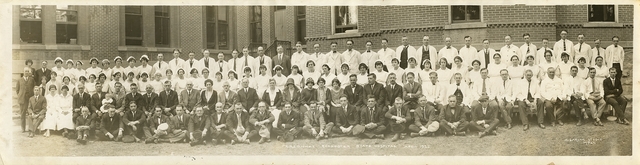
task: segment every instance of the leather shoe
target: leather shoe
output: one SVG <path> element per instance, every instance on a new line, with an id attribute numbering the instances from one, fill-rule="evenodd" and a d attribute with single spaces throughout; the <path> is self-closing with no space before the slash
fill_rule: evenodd
<path id="1" fill-rule="evenodd" d="M 479 132 L 479 138 L 481 138 L 485 136 L 486 136 L 487 133 L 485 132 Z"/>
<path id="2" fill-rule="evenodd" d="M 627 119 L 623 119 L 623 124 L 628 125 L 630 125 L 630 123 Z"/>
<path id="3" fill-rule="evenodd" d="M 551 125 L 553 127 L 555 127 L 556 123 L 554 122 L 552 122 Z"/>
<path id="4" fill-rule="evenodd" d="M 265 143 L 265 138 L 261 138 L 258 143 L 258 144 L 262 144 Z"/>
<path id="5" fill-rule="evenodd" d="M 529 125 L 527 124 L 525 125 L 524 126 L 523 131 L 527 131 L 529 129 Z"/>
<path id="6" fill-rule="evenodd" d="M 396 142 L 399 138 L 399 134 L 395 134 L 391 140 L 393 141 L 391 142 Z"/>
<path id="7" fill-rule="evenodd" d="M 539 127 L 543 129 L 545 129 L 547 127 L 543 124 L 539 124 Z"/>
<path id="8" fill-rule="evenodd" d="M 561 126 L 565 125 L 564 124 L 561 120 L 558 120 L 558 124 Z"/>
<path id="9" fill-rule="evenodd" d="M 511 129 L 512 127 L 512 126 L 509 122 L 507 125 L 507 129 Z"/>
<path id="10" fill-rule="evenodd" d="M 581 126 L 582 124 L 582 120 L 579 120 L 577 124 L 575 125 L 577 126 Z"/>

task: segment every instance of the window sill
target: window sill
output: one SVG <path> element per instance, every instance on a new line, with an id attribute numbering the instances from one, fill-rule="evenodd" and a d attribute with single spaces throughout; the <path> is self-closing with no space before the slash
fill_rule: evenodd
<path id="1" fill-rule="evenodd" d="M 585 23 L 584 22 L 583 27 L 623 27 L 623 25 L 622 23 L 606 22 L 588 22 L 590 23 Z"/>
<path id="2" fill-rule="evenodd" d="M 485 28 L 487 27 L 487 23 L 478 22 L 474 22 L 472 23 L 453 23 L 450 25 L 445 25 L 444 28 L 445 30 L 456 29 L 463 29 L 480 28 Z"/>
<path id="3" fill-rule="evenodd" d="M 22 50 L 91 50 L 91 46 L 89 45 L 80 45 L 60 44 L 49 45 L 39 44 L 13 44 L 13 49 Z"/>
<path id="4" fill-rule="evenodd" d="M 340 33 L 327 36 L 327 39 L 334 39 L 349 38 L 362 37 L 362 34 L 358 32 L 348 32 L 346 33 Z"/>
<path id="5" fill-rule="evenodd" d="M 124 51 L 143 52 L 170 52 L 177 48 L 158 47 L 151 47 L 133 46 L 118 46 L 118 51 Z"/>

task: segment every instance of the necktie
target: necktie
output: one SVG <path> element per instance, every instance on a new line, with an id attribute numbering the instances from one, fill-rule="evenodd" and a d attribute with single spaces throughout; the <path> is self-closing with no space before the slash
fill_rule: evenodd
<path id="1" fill-rule="evenodd" d="M 503 87 L 506 88 L 506 80 L 504 80 L 503 83 Z"/>
<path id="2" fill-rule="evenodd" d="M 161 66 L 161 62 L 163 61 L 159 61 L 158 63 L 158 67 L 160 70 Z"/>
<path id="3" fill-rule="evenodd" d="M 567 40 L 563 39 L 563 50 L 566 51 L 566 41 Z"/>
<path id="4" fill-rule="evenodd" d="M 482 92 L 484 95 L 486 92 L 486 79 L 483 79 Z"/>
<path id="5" fill-rule="evenodd" d="M 264 58 L 262 55 L 260 58 L 260 65 L 263 65 L 264 63 Z"/>
<path id="6" fill-rule="evenodd" d="M 370 108 L 370 122 L 373 122 L 374 116 L 374 109 L 372 108 Z"/>
<path id="7" fill-rule="evenodd" d="M 397 116 L 401 117 L 402 115 L 401 110 L 399 107 L 397 111 Z"/>
<path id="8" fill-rule="evenodd" d="M 26 80 L 24 81 L 28 81 L 28 77 L 23 78 Z"/>
<path id="9" fill-rule="evenodd" d="M 208 68 L 209 68 L 208 58 L 205 58 L 205 62 L 203 63 L 205 63 L 205 67 Z"/>
<path id="10" fill-rule="evenodd" d="M 582 43 L 580 43 L 579 50 L 578 52 L 581 52 Z"/>
<path id="11" fill-rule="evenodd" d="M 408 49 L 407 51 L 408 46 L 404 46 L 404 47 L 401 53 L 400 66 L 400 67 L 404 69 L 407 68 L 408 62 L 407 63 L 408 55 Z"/>
<path id="12" fill-rule="evenodd" d="M 245 88 L 245 94 L 248 94 L 248 88 Z"/>
<path id="13" fill-rule="evenodd" d="M 530 51 L 530 44 L 527 44 L 527 53 L 526 51 L 527 55 Z"/>
<path id="14" fill-rule="evenodd" d="M 244 59 L 245 57 L 245 61 L 244 66 L 247 66 L 248 64 L 248 55 L 245 55 Z"/>
<path id="15" fill-rule="evenodd" d="M 592 92 L 596 92 L 596 87 L 595 80 L 596 79 L 592 78 Z"/>
<path id="16" fill-rule="evenodd" d="M 190 67 L 193 67 L 193 60 L 190 60 Z"/>
<path id="17" fill-rule="evenodd" d="M 35 99 L 37 102 L 38 100 L 38 96 L 36 94 Z"/>
<path id="18" fill-rule="evenodd" d="M 601 48 L 596 48 L 597 50 L 597 55 L 600 56 L 600 52 L 599 49 Z"/>
<path id="19" fill-rule="evenodd" d="M 527 96 L 530 101 L 532 98 L 530 87 L 531 87 L 531 81 L 529 81 L 528 86 L 528 96 Z"/>
<path id="20" fill-rule="evenodd" d="M 219 69 L 221 73 L 223 71 L 223 67 L 221 67 L 225 64 L 222 62 L 219 63 Z"/>
<path id="21" fill-rule="evenodd" d="M 237 58 L 234 58 L 234 65 L 233 69 L 237 71 L 236 68 L 237 70 Z"/>
<path id="22" fill-rule="evenodd" d="M 485 68 L 489 67 L 488 66 L 489 61 L 490 63 L 490 60 L 489 55 L 490 57 L 488 49 L 485 49 Z"/>

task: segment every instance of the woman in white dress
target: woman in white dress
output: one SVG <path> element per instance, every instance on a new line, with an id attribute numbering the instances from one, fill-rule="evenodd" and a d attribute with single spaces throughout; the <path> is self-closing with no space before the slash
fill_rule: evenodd
<path id="1" fill-rule="evenodd" d="M 75 127 L 73 121 L 73 99 L 72 95 L 68 92 L 70 88 L 68 86 L 64 85 L 61 88 L 60 93 L 55 100 L 57 106 L 56 106 L 58 110 L 56 125 L 57 130 L 61 130 L 63 131 L 62 135 L 66 138 L 69 133 L 69 131 L 74 129 Z"/>
<path id="2" fill-rule="evenodd" d="M 244 74 L 242 78 L 245 79 L 245 78 L 248 79 L 249 83 L 248 86 L 252 88 L 257 89 L 257 83 L 255 78 L 253 77 L 252 70 L 249 66 L 247 66 L 243 68 Z M 241 88 L 241 86 L 237 87 L 240 88 Z"/>
<path id="3" fill-rule="evenodd" d="M 190 72 L 190 77 L 186 78 L 187 80 L 191 80 L 193 83 L 193 89 L 196 89 L 201 90 L 207 88 L 204 86 L 204 82 L 199 82 L 199 77 L 198 70 L 196 68 L 192 68 Z"/>
<path id="4" fill-rule="evenodd" d="M 403 83 L 407 80 L 403 78 L 405 73 L 405 70 L 399 67 L 399 61 L 397 58 L 393 58 L 391 61 L 391 67 L 388 68 L 389 73 L 395 73 L 396 77 L 396 84 L 405 84 Z M 342 83 L 345 84 L 349 84 L 347 83 Z"/>
<path id="5" fill-rule="evenodd" d="M 210 70 L 209 72 L 208 68 L 204 68 L 201 73 L 203 74 L 197 78 L 192 78 L 193 83 L 194 85 L 194 89 L 197 89 L 202 91 L 207 89 L 206 85 L 205 87 L 205 81 L 210 78 L 209 77 Z M 195 87 L 197 86 L 198 88 Z"/>
<path id="6" fill-rule="evenodd" d="M 577 77 L 579 77 L 584 80 L 585 79 L 588 77 L 588 67 L 586 67 L 586 59 L 584 57 L 580 57 L 577 62 L 578 62 L 578 70 Z"/>
<path id="7" fill-rule="evenodd" d="M 591 67 L 594 67 L 596 70 L 595 80 L 599 82 L 603 82 L 602 81 L 610 76 L 609 72 L 609 68 L 607 66 L 603 65 L 603 60 L 602 56 L 597 56 L 595 60 L 596 65 Z"/>
<path id="8" fill-rule="evenodd" d="M 112 81 L 110 81 L 108 85 L 108 89 L 109 93 L 116 93 L 115 89 L 115 85 L 117 81 L 118 82 L 122 84 L 124 87 L 125 85 L 123 83 L 122 76 L 122 72 L 113 72 Z"/>
<path id="9" fill-rule="evenodd" d="M 76 75 L 78 79 L 78 81 L 80 76 L 85 76 L 85 78 L 88 76 L 86 71 L 87 70 L 83 69 L 83 62 L 79 60 L 77 60 L 76 63 L 76 72 L 75 76 Z"/>
<path id="10" fill-rule="evenodd" d="M 229 84 L 231 92 L 232 91 L 237 92 L 239 90 L 240 84 L 240 80 L 238 79 L 238 75 L 232 70 L 231 69 L 228 73 L 228 77 L 227 81 Z"/>
<path id="11" fill-rule="evenodd" d="M 265 80 L 269 80 L 271 78 L 268 74 L 267 76 L 267 67 L 264 65 L 260 65 L 259 69 L 259 73 L 256 77 L 255 79 L 257 84 L 256 92 L 259 93 L 264 93 L 264 92 L 269 86 L 269 81 L 265 81 Z M 260 99 L 262 99 L 262 95 L 258 95 Z"/>
<path id="12" fill-rule="evenodd" d="M 88 94 L 92 95 L 96 93 L 96 87 L 95 89 L 96 80 L 97 78 L 95 74 L 91 74 L 89 75 L 89 79 L 86 83 L 85 81 L 85 88 Z"/>
<path id="13" fill-rule="evenodd" d="M 97 76 L 102 72 L 102 68 L 98 67 L 99 62 L 97 58 L 94 57 L 90 59 L 90 65 L 91 65 L 90 67 L 86 69 L 86 74 L 88 75 L 93 74 Z"/>
<path id="14" fill-rule="evenodd" d="M 316 66 L 314 61 L 309 61 L 306 63 L 307 69 L 307 70 L 303 72 L 303 75 L 305 79 L 312 78 L 313 80 L 317 80 L 320 76 L 321 75 L 320 71 L 317 71 L 315 66 Z M 314 88 L 317 88 L 317 86 L 314 86 Z"/>
<path id="15" fill-rule="evenodd" d="M 387 78 L 389 73 L 385 71 L 384 70 L 384 65 L 382 61 L 380 60 L 378 60 L 374 63 L 376 71 L 374 72 L 373 72 L 376 76 L 376 81 L 384 86 L 387 84 Z M 332 80 L 327 80 L 330 81 Z"/>
<path id="16" fill-rule="evenodd" d="M 109 90 L 109 86 L 110 82 L 108 78 L 104 73 L 100 73 L 98 76 L 98 78 L 97 83 L 98 81 L 101 85 L 102 83 L 102 89 L 100 89 L 96 88 L 96 91 L 101 90 L 103 92 L 107 92 L 108 94 Z"/>
<path id="17" fill-rule="evenodd" d="M 409 57 L 408 62 L 408 66 L 405 70 L 405 75 L 403 75 L 403 82 L 406 82 L 406 73 L 413 72 L 414 75 L 417 75 L 421 70 L 420 71 L 420 67 L 416 66 L 418 65 L 415 57 Z"/>
<path id="18" fill-rule="evenodd" d="M 428 82 L 430 82 L 429 75 L 431 72 L 435 72 L 434 68 L 433 70 L 431 64 L 431 63 L 429 59 L 425 59 L 422 63 L 423 70 L 422 70 L 416 74 L 413 75 L 417 75 L 416 76 L 414 80 L 421 84 Z"/>
<path id="19" fill-rule="evenodd" d="M 469 86 L 472 87 L 472 84 L 475 82 L 481 81 L 482 77 L 481 79 L 480 69 L 481 71 L 481 63 L 479 60 L 475 60 L 471 63 L 473 68 L 470 72 L 469 70 L 468 76 L 469 82 Z"/>
<path id="20" fill-rule="evenodd" d="M 438 82 L 439 82 L 444 85 L 452 84 L 451 83 L 452 79 L 452 75 L 453 75 L 451 71 L 448 67 L 447 65 L 449 64 L 446 58 L 444 58 L 444 57 L 440 59 L 438 63 L 440 65 L 437 68 L 436 72 L 438 76 Z"/>
<path id="21" fill-rule="evenodd" d="M 524 74 L 524 67 L 520 65 L 520 61 L 518 56 L 516 55 L 514 55 L 510 58 L 512 66 L 507 67 L 508 73 L 510 77 L 511 80 L 519 80 L 523 78 Z"/>
<path id="22" fill-rule="evenodd" d="M 369 74 L 368 66 L 364 63 L 360 63 L 358 69 L 359 71 L 357 75 L 357 79 L 356 83 L 359 85 L 364 86 L 368 84 L 368 72 Z"/>
<path id="23" fill-rule="evenodd" d="M 526 71 L 527 70 L 531 70 L 533 74 L 533 77 L 539 80 L 541 75 L 540 70 L 540 66 L 534 64 L 535 58 L 533 55 L 530 55 L 526 57 L 526 62 L 527 64 L 522 68 Z"/>
<path id="24" fill-rule="evenodd" d="M 300 74 L 299 67 L 297 65 L 293 65 L 291 69 L 291 74 L 286 78 L 290 78 L 294 80 L 294 84 L 298 89 L 302 89 L 301 87 L 305 86 L 302 84 L 304 77 Z"/>
<path id="25" fill-rule="evenodd" d="M 127 73 L 127 79 L 123 82 L 122 83 L 123 86 L 125 90 L 125 93 L 129 93 L 131 92 L 130 85 L 135 83 L 136 84 L 140 87 L 138 83 L 136 82 L 139 82 L 134 78 L 136 77 L 134 72 L 131 72 Z"/>
<path id="26" fill-rule="evenodd" d="M 86 82 L 87 80 L 85 76 L 79 76 L 78 81 L 75 85 L 76 88 L 74 90 L 75 91 L 79 93 L 80 92 L 78 88 L 77 90 L 77 87 L 81 85 L 86 86 Z M 87 93 L 89 92 L 86 89 L 86 88 L 85 86 L 84 92 Z"/>
<path id="27" fill-rule="evenodd" d="M 323 64 L 321 68 L 322 70 L 322 75 L 321 73 L 320 78 L 322 78 L 328 81 L 332 81 L 332 80 L 337 78 L 335 74 L 332 74 L 335 72 L 331 72 L 331 68 L 327 64 Z"/>
<path id="28" fill-rule="evenodd" d="M 279 65 L 276 65 L 274 68 L 275 74 L 272 78 L 275 80 L 276 84 L 276 88 L 279 90 L 284 90 L 285 84 L 286 86 L 287 77 L 282 74 L 282 72 L 283 68 Z"/>
<path id="29" fill-rule="evenodd" d="M 506 69 L 506 65 L 502 63 L 501 56 L 499 53 L 495 53 L 493 56 L 494 62 L 487 65 L 488 74 L 488 78 L 493 81 L 494 80 L 498 81 L 497 80 L 501 79 L 500 74 L 500 70 L 505 69 Z"/>
<path id="30" fill-rule="evenodd" d="M 67 67 L 66 67 L 64 71 L 64 75 L 62 76 L 68 76 L 71 80 L 72 83 L 76 83 L 78 79 L 76 78 L 78 78 L 76 74 L 77 74 L 77 69 L 75 68 L 74 61 L 70 59 L 69 58 L 66 62 Z"/>
<path id="31" fill-rule="evenodd" d="M 151 86 L 153 87 L 154 91 L 156 94 L 160 94 L 160 92 L 164 91 L 162 77 L 162 73 L 158 72 L 155 73 L 155 78 L 151 81 L 150 82 Z"/>
<path id="32" fill-rule="evenodd" d="M 187 82 L 185 77 L 185 73 L 184 69 L 181 68 L 177 70 L 177 76 L 176 78 L 172 80 L 174 84 L 174 89 L 177 93 L 181 93 L 186 87 Z"/>
<path id="33" fill-rule="evenodd" d="M 138 91 L 139 93 L 143 95 L 147 94 L 146 86 L 150 84 L 149 75 L 146 71 L 142 71 L 140 74 L 140 80 L 137 81 Z"/>
<path id="34" fill-rule="evenodd" d="M 52 70 L 49 82 L 47 82 L 45 87 L 47 87 L 47 91 L 46 89 L 45 94 L 48 94 L 49 92 L 49 88 L 51 85 L 55 85 L 56 87 L 56 89 L 60 89 L 62 83 L 60 79 L 58 79 L 57 73 L 53 71 Z"/>
<path id="35" fill-rule="evenodd" d="M 349 78 L 350 75 L 349 72 L 350 71 L 348 63 L 343 63 L 341 66 L 341 72 L 337 75 L 337 79 L 341 82 L 341 89 L 346 89 L 344 88 L 350 84 L 348 83 L 350 79 Z"/>
<path id="36" fill-rule="evenodd" d="M 212 88 L 216 91 L 223 91 L 223 86 L 224 82 L 222 73 L 220 72 L 216 72 L 215 76 L 215 80 L 214 78 Z"/>
<path id="37" fill-rule="evenodd" d="M 73 95 L 77 93 L 76 88 L 76 87 L 72 82 L 71 84 L 71 80 L 70 77 L 66 76 L 64 76 L 62 81 L 61 86 L 66 86 L 68 87 L 67 91 L 68 90 L 70 95 Z"/>
<path id="38" fill-rule="evenodd" d="M 573 60 L 569 60 L 569 54 L 565 53 L 562 53 L 561 56 L 561 62 L 558 63 L 558 71 L 555 73 L 558 73 L 559 71 L 560 75 L 559 76 L 563 79 L 571 78 L 570 71 L 571 73 L 570 68 L 575 65 L 573 64 L 575 63 L 571 62 Z"/>
<path id="39" fill-rule="evenodd" d="M 545 79 L 548 68 L 552 67 L 556 69 L 557 71 L 558 65 L 555 61 L 551 60 L 554 59 L 552 51 L 548 50 L 544 52 L 544 57 L 545 59 L 539 64 L 540 68 L 540 76 L 539 78 L 540 82 Z M 560 74 L 556 72 L 556 76 Z"/>
<path id="40" fill-rule="evenodd" d="M 44 134 L 45 138 L 46 137 L 50 136 L 50 130 L 57 130 L 57 125 L 59 110 L 57 105 L 58 101 L 58 90 L 57 92 L 58 86 L 54 85 L 46 85 L 48 93 L 45 96 L 46 102 L 47 100 L 47 105 L 46 109 L 47 109 L 45 118 L 40 126 L 41 129 L 46 131 Z"/>
<path id="41" fill-rule="evenodd" d="M 467 83 L 469 82 L 468 75 L 469 70 L 473 68 L 468 67 L 466 63 L 463 63 L 463 59 L 459 56 L 455 56 L 457 57 L 454 57 L 454 63 L 452 66 L 451 70 L 452 80 L 451 79 L 452 83 L 454 78 L 455 73 L 460 73 L 462 77 L 462 82 Z"/>

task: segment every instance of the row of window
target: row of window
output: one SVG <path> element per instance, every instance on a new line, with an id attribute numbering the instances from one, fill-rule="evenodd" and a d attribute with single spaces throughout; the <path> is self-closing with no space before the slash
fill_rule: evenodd
<path id="1" fill-rule="evenodd" d="M 229 49 L 229 7 L 225 6 L 207 6 L 205 9 L 205 19 L 206 47 L 210 49 L 221 49 L 225 50 Z M 42 15 L 51 13 L 43 13 L 42 5 L 22 5 L 20 8 L 20 40 L 24 43 L 42 43 Z M 77 28 L 78 12 L 76 6 L 62 5 L 57 5 L 55 13 L 56 15 L 56 44 L 75 44 L 77 41 Z M 125 45 L 143 46 L 143 17 L 142 6 L 125 6 Z M 352 31 L 357 31 L 358 17 L 357 6 L 335 6 L 332 10 L 332 15 L 334 22 L 334 33 L 346 33 Z M 155 30 L 155 45 L 161 47 L 166 47 L 170 45 L 170 11 L 170 7 L 166 6 L 154 6 Z M 481 22 L 481 6 L 468 5 L 460 6 L 453 5 L 450 13 L 452 23 L 477 22 Z M 588 5 L 589 22 L 615 22 L 615 9 L 614 5 Z M 250 41 L 253 43 L 262 43 L 262 18 L 263 14 L 261 6 L 250 6 Z M 296 40 L 304 42 L 306 35 L 306 10 L 305 6 L 295 6 Z M 286 6 L 276 6 L 274 10 L 281 10 L 286 9 Z"/>

